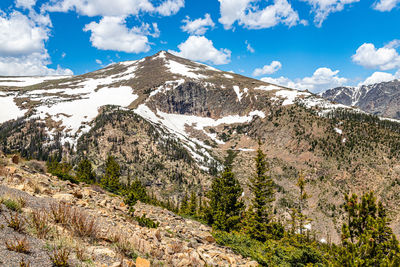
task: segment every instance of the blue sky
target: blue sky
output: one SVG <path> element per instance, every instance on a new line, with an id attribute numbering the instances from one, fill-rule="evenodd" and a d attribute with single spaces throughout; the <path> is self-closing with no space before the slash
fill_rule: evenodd
<path id="1" fill-rule="evenodd" d="M 361 1 L 357 0 L 198 0 L 39 0 L 1 0 L 0 5 L 0 75 L 33 75 L 80 74 L 98 69 L 113 62 L 138 59 L 165 50 L 190 59 L 207 63 L 221 69 L 300 89 L 308 89 L 314 92 L 341 85 L 360 85 L 400 78 L 400 56 L 398 52 L 400 33 L 400 0 Z"/>

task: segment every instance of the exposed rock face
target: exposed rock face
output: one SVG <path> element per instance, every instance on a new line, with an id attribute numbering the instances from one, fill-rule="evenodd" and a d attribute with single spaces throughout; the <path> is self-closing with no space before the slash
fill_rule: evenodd
<path id="1" fill-rule="evenodd" d="M 328 90 L 322 93 L 321 96 L 329 100 L 337 102 L 346 105 L 351 105 L 359 107 L 363 111 L 376 115 L 389 118 L 400 119 L 400 80 L 394 80 L 389 82 L 384 82 L 371 85 L 364 85 L 360 87 L 339 87 Z"/>

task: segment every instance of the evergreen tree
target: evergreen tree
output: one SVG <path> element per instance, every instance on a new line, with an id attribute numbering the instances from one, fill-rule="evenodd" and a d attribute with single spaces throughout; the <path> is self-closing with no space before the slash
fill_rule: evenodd
<path id="1" fill-rule="evenodd" d="M 243 191 L 239 183 L 231 169 L 231 165 L 229 163 L 222 174 L 214 179 L 212 185 L 211 189 L 208 193 L 208 197 L 210 200 L 209 204 L 210 204 L 209 210 L 210 214 L 208 217 L 208 222 L 216 229 L 226 231 L 237 229 L 244 207 L 244 203 L 240 199 L 241 195 Z"/>
<path id="2" fill-rule="evenodd" d="M 186 192 L 184 197 L 182 201 L 179 209 L 179 213 L 183 214 L 187 214 L 188 208 L 188 197 L 187 192 Z"/>
<path id="3" fill-rule="evenodd" d="M 76 176 L 79 181 L 82 181 L 88 183 L 94 183 L 96 180 L 96 176 L 93 170 L 91 162 L 86 158 L 85 158 L 81 160 L 76 169 Z"/>
<path id="4" fill-rule="evenodd" d="M 105 174 L 101 180 L 101 184 L 103 187 L 111 192 L 116 193 L 118 192 L 120 188 L 120 184 L 119 180 L 120 176 L 120 167 L 119 165 L 112 156 L 108 156 L 106 163 L 105 170 Z"/>
<path id="5" fill-rule="evenodd" d="M 197 199 L 196 195 L 194 191 L 192 191 L 191 194 L 190 200 L 188 204 L 188 214 L 192 216 L 195 216 L 196 215 L 197 205 Z"/>
<path id="6" fill-rule="evenodd" d="M 376 199 L 373 193 L 371 192 L 363 195 L 360 203 L 356 194 L 354 194 L 350 197 L 346 194 L 344 207 L 347 217 L 347 222 L 342 225 L 342 245 L 336 259 L 339 265 L 346 266 L 400 266 L 400 251 L 399 244 L 389 225 L 389 221 L 387 217 L 386 212 L 381 203 L 376 204 Z"/>
<path id="7" fill-rule="evenodd" d="M 297 182 L 297 185 L 299 189 L 299 207 L 298 214 L 299 224 L 300 234 L 303 234 L 304 228 L 305 223 L 308 222 L 308 218 L 304 215 L 303 211 L 305 207 L 306 203 L 306 200 L 310 197 L 305 191 L 305 181 L 304 177 L 302 173 L 301 172 Z"/>
<path id="8" fill-rule="evenodd" d="M 265 241 L 268 234 L 272 234 L 269 230 L 273 208 L 272 204 L 274 200 L 274 183 L 270 176 L 267 175 L 268 168 L 267 166 L 266 157 L 259 146 L 255 160 L 256 164 L 256 172 L 254 176 L 249 179 L 250 183 L 249 187 L 253 195 L 252 204 L 246 214 L 246 219 L 244 223 L 244 232 L 250 235 L 251 237 L 260 241 Z"/>

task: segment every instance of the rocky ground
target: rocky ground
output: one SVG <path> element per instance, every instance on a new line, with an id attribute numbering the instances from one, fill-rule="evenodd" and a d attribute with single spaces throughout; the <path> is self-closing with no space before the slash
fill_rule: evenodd
<path id="1" fill-rule="evenodd" d="M 135 205 L 135 216 L 144 214 L 161 224 L 156 230 L 140 226 L 127 215 L 127 208 L 120 197 L 112 195 L 95 186 L 83 186 L 60 180 L 41 171 L 41 162 L 21 162 L 15 165 L 10 159 L 0 155 L 0 266 L 20 266 L 24 262 L 34 266 L 52 266 L 57 258 L 67 255 L 69 266 L 151 266 L 201 266 L 257 266 L 257 263 L 233 253 L 230 249 L 217 245 L 210 232 L 210 228 L 198 222 L 178 216 L 168 210 L 140 203 Z M 20 252 L 16 252 L 9 248 L 13 245 L 18 245 Z"/>

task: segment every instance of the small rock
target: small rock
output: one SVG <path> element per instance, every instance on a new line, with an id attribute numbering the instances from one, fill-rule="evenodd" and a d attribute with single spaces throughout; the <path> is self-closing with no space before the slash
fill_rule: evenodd
<path id="1" fill-rule="evenodd" d="M 139 256 L 136 260 L 136 267 L 150 267 L 150 262 L 147 260 L 140 257 Z"/>
<path id="2" fill-rule="evenodd" d="M 115 252 L 108 248 L 104 247 L 98 247 L 93 249 L 93 254 L 96 256 L 108 256 L 112 258 L 115 258 L 116 256 Z"/>
<path id="3" fill-rule="evenodd" d="M 65 201 L 68 202 L 73 200 L 74 198 L 75 197 L 71 194 L 63 193 L 58 193 L 53 195 L 53 198 L 61 201 Z"/>

